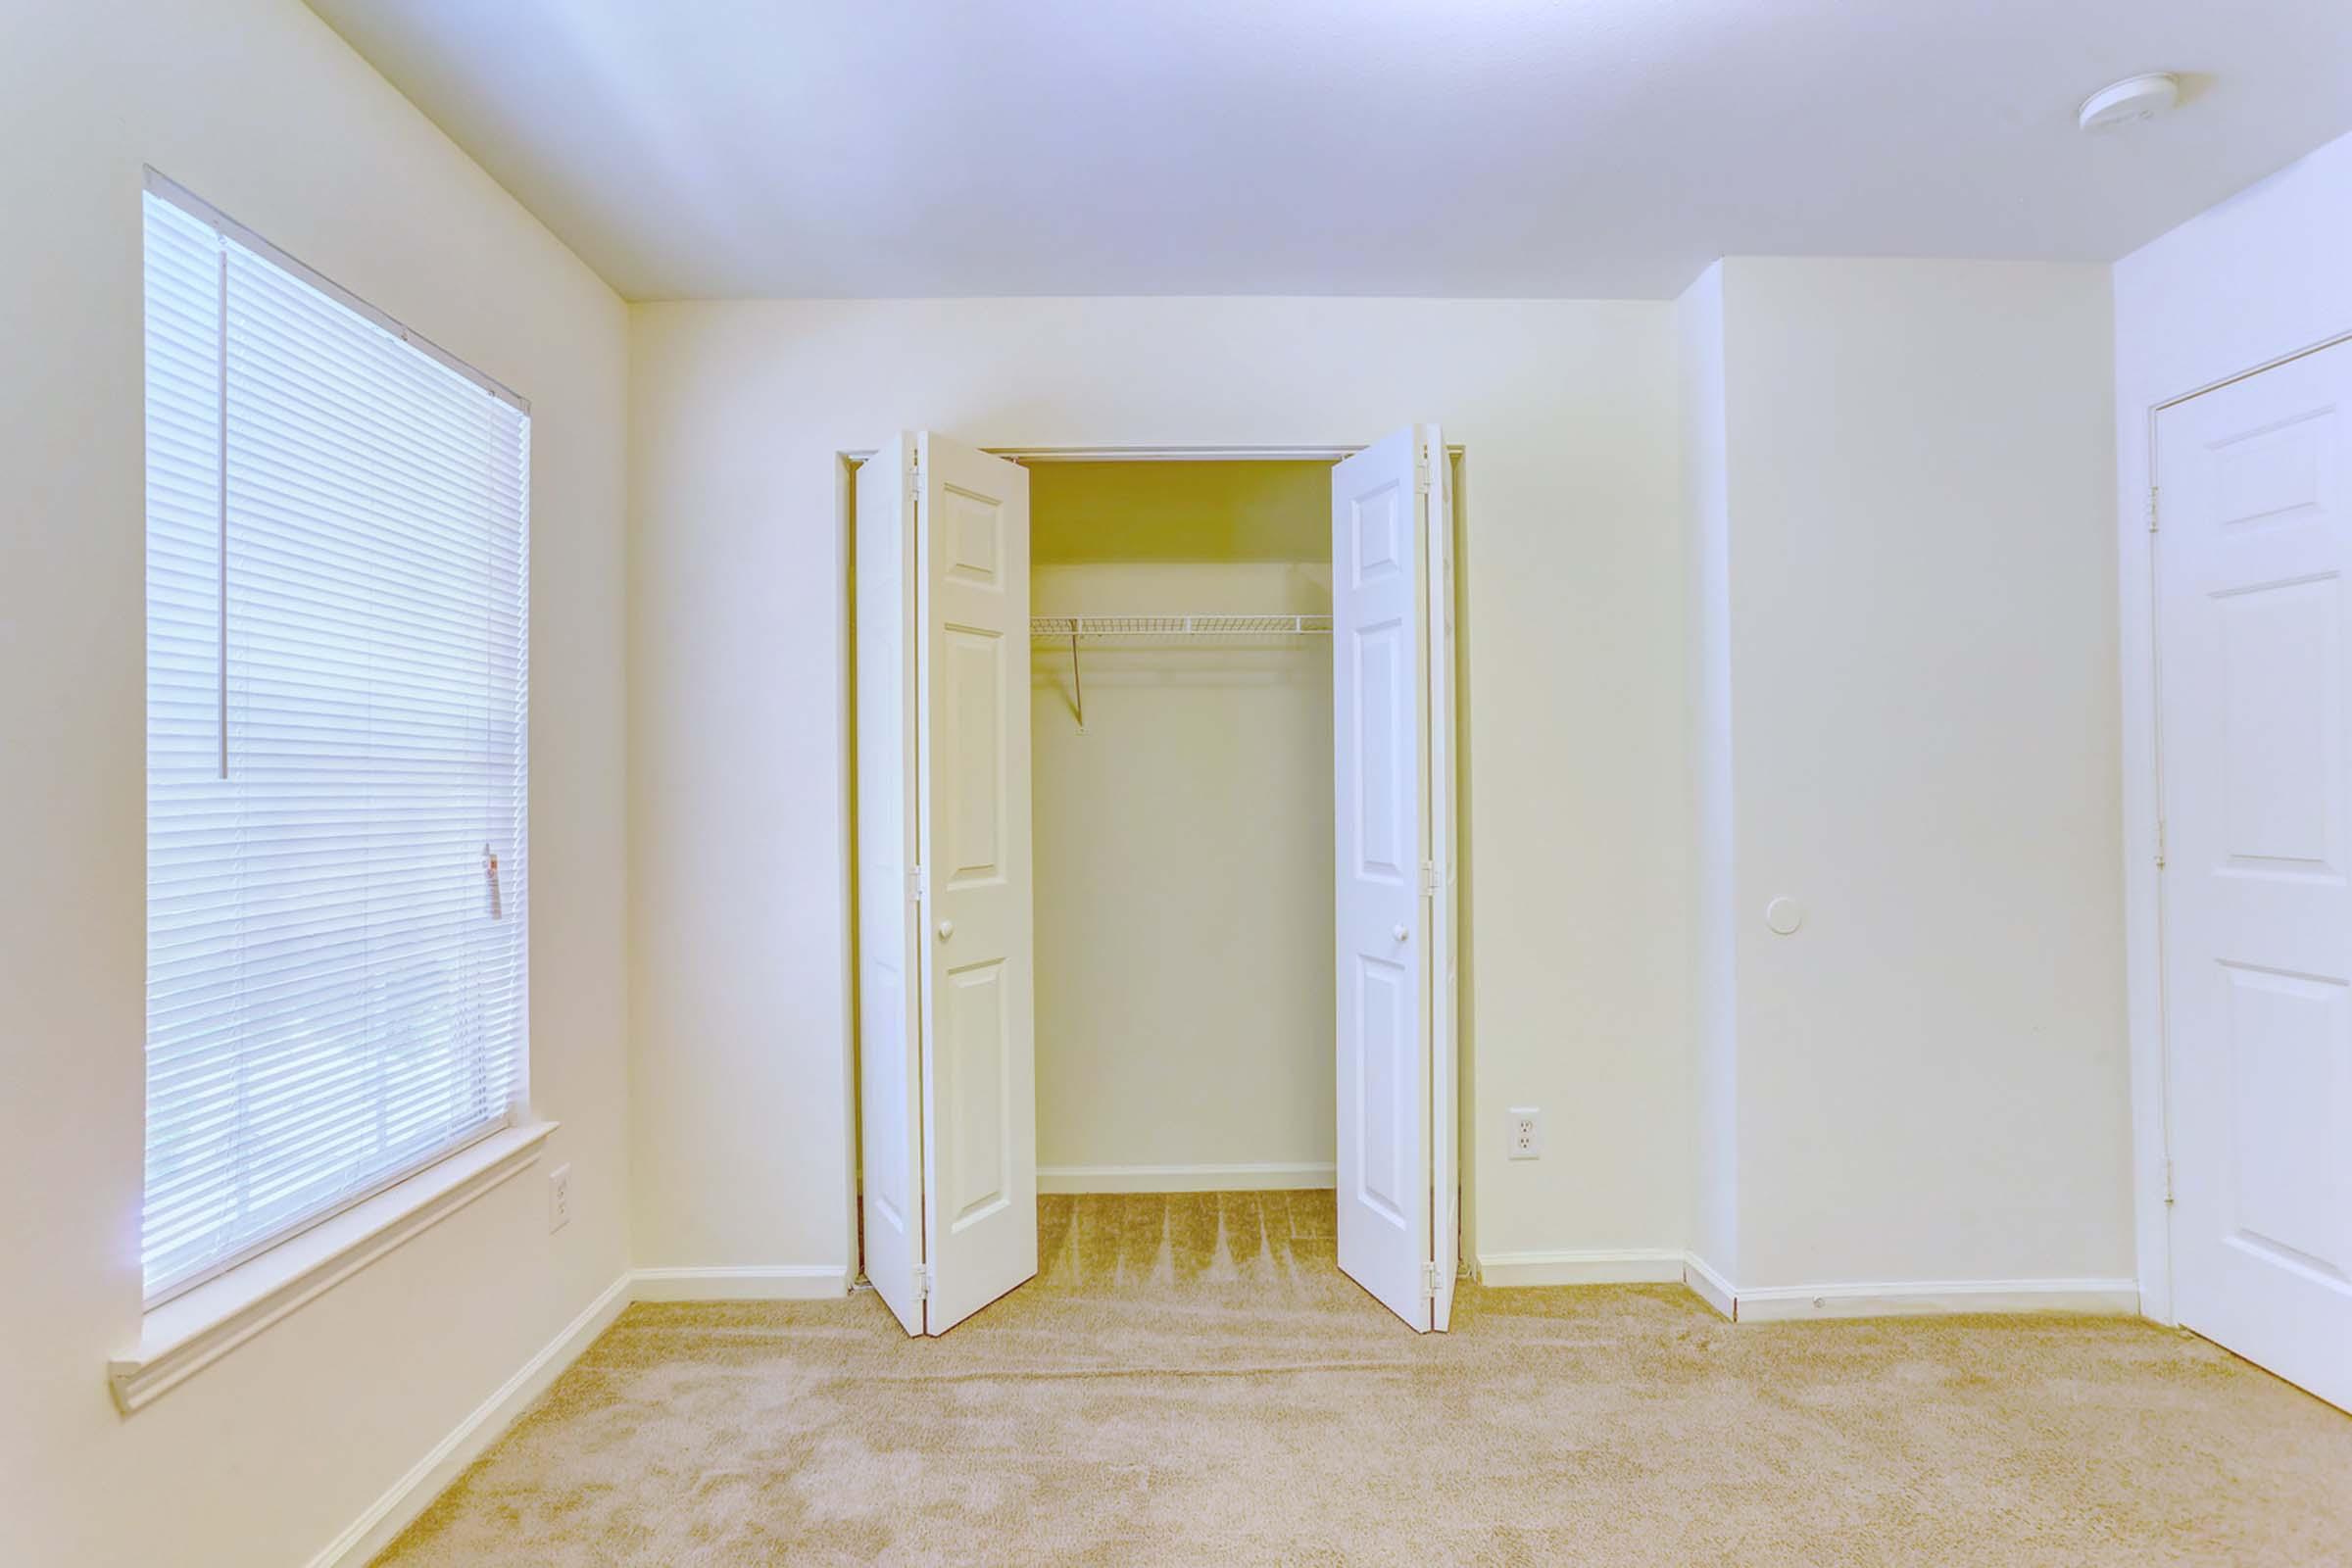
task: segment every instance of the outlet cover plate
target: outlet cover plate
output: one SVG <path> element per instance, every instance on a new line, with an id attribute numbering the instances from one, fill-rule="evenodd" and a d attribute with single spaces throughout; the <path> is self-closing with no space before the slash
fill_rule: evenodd
<path id="1" fill-rule="evenodd" d="M 1541 1108 L 1529 1106 L 1515 1106 L 1506 1111 L 1505 1156 L 1514 1160 L 1533 1160 L 1541 1157 L 1543 1143 Z"/>

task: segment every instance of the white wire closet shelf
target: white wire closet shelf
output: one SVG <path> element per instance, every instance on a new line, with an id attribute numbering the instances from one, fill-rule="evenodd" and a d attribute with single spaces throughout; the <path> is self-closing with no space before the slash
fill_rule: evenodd
<path id="1" fill-rule="evenodd" d="M 1330 614 L 1179 614 L 1033 616 L 1029 625 L 1033 638 L 1057 640 L 1135 637 L 1167 638 L 1259 637 L 1289 635 L 1330 635 Z"/>
<path id="2" fill-rule="evenodd" d="M 1234 643 L 1284 637 L 1331 635 L 1331 614 L 1152 614 L 1031 616 L 1030 627 L 1034 642 L 1065 647 L 1070 662 L 1072 707 L 1080 735 L 1086 734 L 1084 687 L 1080 649 L 1086 642 L 1110 639 L 1154 644 L 1197 642 L 1205 648 L 1219 638 Z"/>

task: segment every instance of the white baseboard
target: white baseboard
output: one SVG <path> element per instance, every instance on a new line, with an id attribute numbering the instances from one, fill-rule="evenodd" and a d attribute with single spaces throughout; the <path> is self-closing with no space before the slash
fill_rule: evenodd
<path id="1" fill-rule="evenodd" d="M 1478 1261 L 1480 1282 L 1491 1287 L 1667 1282 L 1680 1281 L 1725 1318 L 1743 1323 L 1818 1318 L 2051 1311 L 2132 1316 L 2141 1309 L 2136 1282 L 2129 1279 L 2045 1279 L 1944 1282 L 1849 1283 L 1760 1288 L 1738 1288 L 1697 1255 L 1677 1250 L 1652 1250 L 1543 1251 L 1483 1254 Z"/>
<path id="2" fill-rule="evenodd" d="M 1484 1286 L 1503 1287 L 1681 1282 L 1684 1276 L 1685 1254 L 1674 1250 L 1639 1249 L 1611 1250 L 1529 1251 L 1480 1254 L 1477 1275 Z"/>
<path id="3" fill-rule="evenodd" d="M 1683 1277 L 1685 1285 L 1726 1319 L 1737 1321 L 1737 1293 L 1721 1274 L 1694 1254 L 1686 1254 Z"/>
<path id="4" fill-rule="evenodd" d="M 1742 1323 L 1814 1318 L 2054 1311 L 2134 1316 L 2140 1308 L 2137 1283 L 2129 1279 L 2030 1279 L 1997 1281 L 1857 1283 L 1744 1289 L 1734 1292 L 1736 1321 Z"/>
<path id="5" fill-rule="evenodd" d="M 1039 1167 L 1038 1190 L 1043 1194 L 1171 1193 L 1224 1191 L 1323 1189 L 1336 1186 L 1336 1165 L 1328 1163 L 1256 1163 L 1214 1165 L 1101 1165 Z"/>
<path id="6" fill-rule="evenodd" d="M 614 1320 L 632 1299 L 633 1277 L 625 1273 L 605 1290 L 580 1314 L 437 1445 L 404 1477 L 312 1559 L 310 1568 L 360 1568 L 415 1519 L 537 1398 Z"/>
<path id="7" fill-rule="evenodd" d="M 816 1299 L 846 1296 L 850 1282 L 844 1265 L 774 1265 L 736 1267 L 678 1267 L 638 1269 L 633 1276 L 636 1301 L 698 1301 Z"/>

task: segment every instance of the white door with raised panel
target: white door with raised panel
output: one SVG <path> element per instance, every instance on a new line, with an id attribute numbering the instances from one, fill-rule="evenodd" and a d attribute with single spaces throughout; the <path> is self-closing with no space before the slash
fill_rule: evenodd
<path id="1" fill-rule="evenodd" d="M 924 873 L 926 1186 L 930 1205 L 928 1333 L 939 1334 L 1035 1275 L 1037 1267 L 1029 615 L 1029 475 L 1020 466 L 926 432 L 917 440 L 921 583 L 918 847 Z"/>
<path id="2" fill-rule="evenodd" d="M 1338 1258 L 1343 1271 L 1418 1331 L 1446 1327 L 1453 1277 L 1452 995 L 1450 751 L 1438 738 L 1449 725 L 1447 581 L 1451 540 L 1442 443 L 1436 426 L 1408 426 L 1336 466 L 1333 484 L 1333 586 L 1338 1092 L 1337 1192 Z"/>
<path id="3" fill-rule="evenodd" d="M 2352 566 L 2351 345 L 2322 351 L 2166 409 L 2158 416 L 2156 558 L 2165 865 L 2162 870 L 2175 1305 L 2181 1323 L 2332 1402 L 2352 1408 L 2352 795 L 2347 770 L 2347 569 Z"/>
<path id="4" fill-rule="evenodd" d="M 1030 797 L 1028 473 L 1018 466 L 925 431 L 887 444 L 859 470 L 857 570 L 860 879 L 860 1084 L 866 1274 L 909 1331 L 939 1335 L 1036 1274 L 1037 1246 Z"/>

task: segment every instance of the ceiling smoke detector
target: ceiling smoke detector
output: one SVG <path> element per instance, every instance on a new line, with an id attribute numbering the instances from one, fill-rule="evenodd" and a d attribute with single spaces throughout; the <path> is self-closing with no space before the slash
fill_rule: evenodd
<path id="1" fill-rule="evenodd" d="M 2085 132 L 2096 132 L 2156 118 L 2174 108 L 2180 96 L 2180 79 L 2171 73 L 2155 73 L 2132 76 L 2108 85 L 2084 99 L 2079 110 L 2079 124 Z"/>

